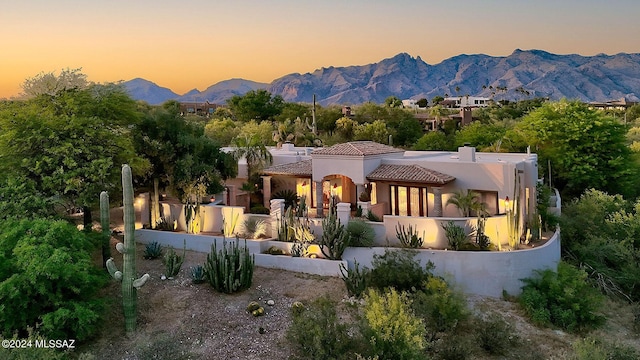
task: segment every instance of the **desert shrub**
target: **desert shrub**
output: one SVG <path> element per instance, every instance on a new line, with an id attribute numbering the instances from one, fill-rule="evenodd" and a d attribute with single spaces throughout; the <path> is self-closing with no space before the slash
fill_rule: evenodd
<path id="1" fill-rule="evenodd" d="M 445 232 L 446 237 L 449 245 L 448 248 L 452 250 L 459 250 L 468 242 L 468 238 L 466 233 L 463 227 L 457 225 L 452 221 L 450 221 L 445 224 L 441 225 Z"/>
<path id="2" fill-rule="evenodd" d="M 204 268 L 202 265 L 197 265 L 190 268 L 190 272 L 192 281 L 192 283 L 196 284 L 200 284 L 206 281 L 205 273 Z"/>
<path id="3" fill-rule="evenodd" d="M 380 218 L 370 210 L 369 210 L 366 215 L 366 217 L 369 221 L 376 222 L 380 222 L 383 220 Z"/>
<path id="4" fill-rule="evenodd" d="M 244 232 L 244 236 L 252 239 L 256 239 L 266 237 L 267 233 L 267 224 L 264 220 L 254 217 L 248 217 L 243 221 Z"/>
<path id="5" fill-rule="evenodd" d="M 163 333 L 157 334 L 152 338 L 149 338 L 148 341 L 142 341 L 138 342 L 135 351 L 135 358 L 141 360 L 163 359 L 182 360 L 192 359 L 195 355 L 190 352 L 188 347 L 178 337 L 173 334 L 162 332 Z"/>
<path id="6" fill-rule="evenodd" d="M 16 348 L 11 349 L 11 348 L 0 347 L 0 358 L 6 360 L 61 360 L 70 358 L 68 354 L 60 349 L 50 348 L 43 348 L 35 346 L 36 341 L 47 341 L 49 340 L 38 333 L 33 331 L 31 327 L 27 329 L 28 336 L 19 338 L 17 334 L 12 337 L 7 339 L 12 340 L 17 340 L 26 341 L 26 344 L 31 344 L 31 346 Z M 6 339 L 0 335 L 0 340 Z"/>
<path id="7" fill-rule="evenodd" d="M 266 215 L 270 214 L 270 210 L 263 205 L 259 204 L 260 205 L 255 205 L 251 207 L 250 212 L 253 214 L 266 214 Z"/>
<path id="8" fill-rule="evenodd" d="M 347 225 L 346 230 L 350 236 L 350 246 L 359 247 L 370 247 L 374 245 L 375 239 L 375 234 L 374 230 L 371 225 L 364 221 L 360 219 L 354 219 L 349 221 Z"/>
<path id="9" fill-rule="evenodd" d="M 414 259 L 416 252 L 408 249 L 396 250 L 392 250 L 386 249 L 383 255 L 374 255 L 370 277 L 369 286 L 381 290 L 388 288 L 394 288 L 399 291 L 417 291 L 432 274 L 433 265 L 430 261 L 425 267 L 422 267 L 419 262 Z"/>
<path id="10" fill-rule="evenodd" d="M 215 241 L 212 245 L 211 250 L 204 265 L 206 278 L 216 291 L 228 293 L 233 293 L 247 289 L 251 286 L 255 261 L 255 256 L 250 254 L 245 240 L 245 244 L 241 249 L 239 245 L 238 239 L 233 243 L 229 245 L 225 239 L 222 248 L 218 251 Z"/>
<path id="11" fill-rule="evenodd" d="M 559 262 L 557 273 L 549 269 L 542 271 L 537 271 L 535 277 L 523 279 L 524 285 L 519 301 L 530 318 L 536 323 L 542 325 L 554 325 L 569 331 L 575 331 L 594 328 L 602 324 L 604 319 L 598 312 L 603 299 L 600 293 L 587 282 L 587 273 L 567 263 Z"/>
<path id="12" fill-rule="evenodd" d="M 382 359 L 419 359 L 426 358 L 424 351 L 426 344 L 426 331 L 422 320 L 414 315 L 411 309 L 411 301 L 408 294 L 391 289 L 385 293 L 381 293 L 374 289 L 369 289 L 365 295 L 365 305 L 363 311 L 363 316 L 365 323 L 363 331 L 365 339 L 369 339 L 369 344 L 372 356 L 378 356 Z"/>
<path id="13" fill-rule="evenodd" d="M 433 351 L 437 354 L 436 358 L 440 360 L 461 360 L 472 359 L 474 349 L 469 336 L 457 334 L 458 333 L 450 333 L 440 339 L 435 343 Z"/>
<path id="14" fill-rule="evenodd" d="M 165 275 L 168 277 L 172 277 L 176 276 L 179 272 L 184 261 L 185 257 L 186 245 L 185 241 L 185 247 L 183 247 L 183 251 L 182 256 L 178 255 L 171 246 L 165 255 L 164 255 L 163 259 L 163 263 L 165 267 Z"/>
<path id="15" fill-rule="evenodd" d="M 572 360 L 599 360 L 603 359 L 612 360 L 634 360 L 640 358 L 640 353 L 632 347 L 615 343 L 611 343 L 594 337 L 588 337 L 577 341 L 572 344 L 572 347 L 575 353 Z"/>
<path id="16" fill-rule="evenodd" d="M 327 297 L 321 297 L 313 301 L 307 309 L 301 310 L 297 307 L 292 312 L 293 317 L 292 323 L 287 331 L 287 337 L 292 343 L 300 359 L 316 359 L 320 360 L 331 359 L 350 359 L 354 358 L 354 340 L 348 335 L 348 328 L 346 324 L 340 323 L 336 311 L 336 304 Z"/>
<path id="17" fill-rule="evenodd" d="M 156 224 L 156 229 L 162 231 L 176 231 L 176 226 L 175 221 L 170 215 L 166 217 L 164 216 L 160 217 Z"/>
<path id="18" fill-rule="evenodd" d="M 156 259 L 162 256 L 162 246 L 157 242 L 155 241 L 145 245 L 145 250 L 143 256 L 144 259 Z"/>
<path id="19" fill-rule="evenodd" d="M 104 306 L 102 301 L 97 298 L 96 293 L 105 284 L 107 279 L 101 268 L 94 267 L 90 252 L 95 249 L 95 244 L 88 240 L 85 232 L 78 231 L 76 227 L 64 221 L 32 220 L 22 221 L 5 221 L 0 226 L 0 332 L 5 336 L 11 336 L 16 332 L 24 337 L 29 326 L 39 325 L 39 333 L 46 337 L 56 339 L 72 338 L 82 340 L 94 334 L 98 327 Z"/>
<path id="20" fill-rule="evenodd" d="M 57 217 L 56 208 L 59 203 L 55 198 L 48 198 L 44 196 L 37 190 L 32 182 L 26 179 L 21 179 L 11 176 L 0 181 L 0 220 L 17 219 L 53 218 Z"/>
<path id="21" fill-rule="evenodd" d="M 405 225 L 396 224 L 396 232 L 397 238 L 400 242 L 403 247 L 408 248 L 421 248 L 423 244 L 424 230 L 422 236 L 420 237 L 417 230 L 413 229 L 412 225 L 409 225 L 408 229 L 403 226 Z"/>
<path id="22" fill-rule="evenodd" d="M 412 298 L 412 308 L 415 314 L 424 320 L 426 327 L 431 333 L 431 339 L 435 338 L 436 333 L 455 329 L 459 323 L 466 320 L 469 316 L 469 312 L 466 305 L 466 300 L 462 294 L 451 289 L 443 279 L 436 277 L 430 277 L 424 282 L 423 289 L 415 293 Z"/>
<path id="23" fill-rule="evenodd" d="M 475 329 L 474 338 L 480 348 L 492 355 L 505 355 L 507 351 L 517 345 L 519 338 L 513 325 L 508 322 L 500 315 L 494 313 L 483 317 L 477 317 L 475 320 Z"/>
<path id="24" fill-rule="evenodd" d="M 369 278 L 370 272 L 367 267 L 360 268 L 358 262 L 354 260 L 354 268 L 350 269 L 346 268 L 341 264 L 340 269 L 341 273 L 341 277 L 345 284 L 348 294 L 352 296 L 360 297 L 367 287 L 369 282 Z"/>
<path id="25" fill-rule="evenodd" d="M 562 230 L 563 253 L 566 259 L 575 265 L 579 266 L 588 273 L 590 281 L 604 293 L 610 296 L 623 298 L 627 300 L 636 301 L 640 299 L 640 242 L 636 239 L 640 238 L 640 202 L 636 202 L 633 207 L 619 195 L 613 196 L 599 191 L 588 190 L 580 198 L 564 206 L 560 222 Z"/>

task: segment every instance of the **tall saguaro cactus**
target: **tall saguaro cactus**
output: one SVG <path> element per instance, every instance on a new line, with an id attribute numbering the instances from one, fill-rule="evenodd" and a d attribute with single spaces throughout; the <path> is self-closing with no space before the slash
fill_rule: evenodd
<path id="1" fill-rule="evenodd" d="M 100 195 L 100 217 L 102 233 L 102 249 L 103 263 L 106 267 L 106 261 L 111 257 L 110 246 L 110 224 L 109 201 L 109 197 L 107 192 L 103 191 Z"/>
<path id="2" fill-rule="evenodd" d="M 133 190 L 131 170 L 129 165 L 125 164 L 122 168 L 123 201 L 124 209 L 124 244 L 120 243 L 116 244 L 116 250 L 123 254 L 123 272 L 117 270 L 112 258 L 106 261 L 107 268 L 112 277 L 117 280 L 122 282 L 122 288 L 123 306 L 125 322 L 125 327 L 127 334 L 136 330 L 137 307 L 137 288 L 143 286 L 150 276 L 146 274 L 136 280 L 136 251 L 134 234 L 135 230 L 135 216 L 133 202 L 134 195 Z"/>

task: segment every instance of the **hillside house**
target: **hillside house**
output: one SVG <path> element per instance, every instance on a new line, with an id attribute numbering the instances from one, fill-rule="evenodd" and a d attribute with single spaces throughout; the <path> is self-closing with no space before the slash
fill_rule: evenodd
<path id="1" fill-rule="evenodd" d="M 431 151 L 408 151 L 369 141 L 356 141 L 319 149 L 297 148 L 290 144 L 271 151 L 275 164 L 263 170 L 263 183 L 266 206 L 274 190 L 292 189 L 300 196 L 305 196 L 312 212 L 322 215 L 330 197 L 335 195 L 340 202 L 350 203 L 355 210 L 362 192 L 369 194 L 371 205 L 379 215 L 391 215 L 421 217 L 458 217 L 458 210 L 454 207 L 445 205 L 450 196 L 457 190 L 472 190 L 478 193 L 490 216 L 505 212 L 504 200 L 519 192 L 524 212 L 535 207 L 535 190 L 537 182 L 537 154 L 480 153 L 470 146 L 460 147 L 457 152 Z"/>
<path id="2" fill-rule="evenodd" d="M 472 107 L 470 108 L 479 107 L 488 107 L 492 99 L 484 97 L 464 96 L 458 96 L 456 97 L 448 97 L 440 104 L 446 104 L 452 108 L 457 108 Z"/>

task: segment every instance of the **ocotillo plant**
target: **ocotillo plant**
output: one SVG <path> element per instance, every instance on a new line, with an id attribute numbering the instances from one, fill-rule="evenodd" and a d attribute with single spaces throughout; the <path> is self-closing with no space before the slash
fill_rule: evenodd
<path id="1" fill-rule="evenodd" d="M 123 308 L 125 323 L 125 329 L 128 334 L 136 330 L 137 306 L 137 288 L 143 286 L 150 276 L 146 274 L 136 280 L 136 250 L 134 234 L 135 230 L 135 216 L 133 202 L 134 195 L 133 190 L 131 170 L 129 166 L 125 164 L 122 168 L 123 202 L 124 208 L 124 244 L 120 243 L 116 244 L 117 251 L 123 254 L 123 272 L 117 270 L 112 258 L 106 261 L 107 268 L 112 277 L 117 280 L 122 282 Z"/>
<path id="2" fill-rule="evenodd" d="M 102 232 L 102 249 L 103 263 L 106 268 L 106 261 L 111 257 L 110 248 L 110 230 L 109 223 L 110 225 L 109 202 L 109 197 L 107 192 L 103 191 L 100 195 L 100 216 Z"/>

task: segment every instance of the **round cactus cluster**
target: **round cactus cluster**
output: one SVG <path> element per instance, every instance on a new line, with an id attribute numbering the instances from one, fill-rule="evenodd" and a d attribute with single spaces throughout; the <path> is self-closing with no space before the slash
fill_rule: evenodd
<path id="1" fill-rule="evenodd" d="M 248 304 L 247 309 L 246 307 L 247 312 L 251 313 L 254 317 L 262 316 L 266 313 L 265 312 L 264 308 L 258 303 L 259 302 L 253 301 Z"/>

